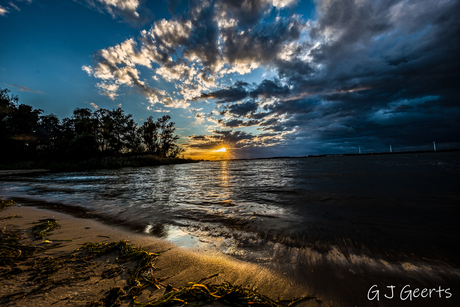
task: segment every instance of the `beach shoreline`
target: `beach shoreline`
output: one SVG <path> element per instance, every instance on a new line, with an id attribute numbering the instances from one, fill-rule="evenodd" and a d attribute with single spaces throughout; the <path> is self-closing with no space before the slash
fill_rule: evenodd
<path id="1" fill-rule="evenodd" d="M 300 254 L 295 259 L 270 265 L 245 262 L 212 250 L 199 252 L 180 247 L 170 242 L 107 220 L 97 220 L 97 216 L 89 215 L 84 218 L 76 212 L 57 212 L 58 208 L 52 206 L 45 209 L 38 204 L 35 208 L 32 201 L 24 203 L 18 199 L 17 204 L 0 211 L 0 218 L 17 215 L 21 218 L 2 219 L 0 223 L 1 228 L 21 230 L 30 236 L 30 228 L 40 219 L 55 219 L 62 227 L 53 231 L 48 240 L 73 240 L 63 242 L 61 247 L 50 250 L 45 256 L 57 256 L 71 252 L 88 242 L 115 242 L 127 239 L 131 245 L 141 247 L 150 252 L 161 252 L 156 266 L 159 270 L 156 276 L 161 279 L 168 278 L 162 283 L 177 288 L 218 273 L 209 283 L 218 284 L 225 282 L 246 287 L 255 288 L 258 292 L 275 300 L 279 298 L 295 298 L 305 296 L 316 296 L 316 298 L 300 302 L 297 306 L 455 306 L 459 302 L 458 291 L 460 283 L 458 276 L 453 278 L 425 276 L 417 272 L 417 266 L 407 267 L 405 272 L 387 271 L 390 266 L 380 271 L 376 265 L 371 271 L 365 262 L 373 259 L 340 259 L 333 264 L 324 260 L 324 255 L 315 262 L 304 262 Z M 97 275 L 116 267 L 113 255 L 101 258 L 94 263 L 95 272 L 87 282 L 81 282 L 56 288 L 49 292 L 39 293 L 18 301 L 6 301 L 8 306 L 61 306 L 65 305 L 78 306 L 86 306 L 91 302 L 103 299 L 111 289 L 118 287 L 127 290 L 127 283 L 129 267 L 122 267 L 125 273 L 110 279 L 104 279 Z M 0 299 L 19 291 L 24 291 L 24 286 L 35 287 L 23 279 L 3 280 L 0 292 Z M 164 288 L 158 290 L 147 288 L 139 299 L 144 302 L 160 298 L 166 293 Z M 414 292 L 421 293 L 424 289 L 431 290 L 432 296 L 423 298 L 413 298 Z M 411 263 L 406 263 L 402 266 L 411 266 Z M 349 263 L 342 266 L 340 262 Z M 131 305 L 125 301 L 125 306 Z"/>
<path id="2" fill-rule="evenodd" d="M 190 282 L 195 282 L 218 273 L 209 283 L 216 284 L 226 281 L 232 284 L 247 287 L 255 287 L 257 291 L 273 299 L 282 298 L 294 298 L 308 295 L 312 295 L 306 285 L 297 284 L 292 280 L 284 275 L 264 267 L 239 261 L 224 255 L 213 255 L 195 252 L 178 247 L 171 243 L 146 234 L 133 233 L 113 225 L 108 225 L 95 220 L 80 218 L 58 212 L 26 206 L 18 206 L 14 205 L 0 211 L 0 218 L 17 215 L 21 217 L 1 220 L 0 225 L 2 229 L 21 230 L 30 235 L 30 230 L 34 223 L 42 219 L 56 219 L 62 228 L 54 230 L 47 240 L 73 240 L 71 241 L 55 241 L 62 243 L 60 247 L 51 249 L 46 252 L 46 256 L 57 257 L 75 250 L 87 242 L 114 242 L 127 239 L 133 246 L 140 246 L 149 252 L 161 252 L 156 265 L 158 278 L 168 278 L 163 282 L 176 288 L 183 286 Z M 34 294 L 19 300 L 6 301 L 8 306 L 61 306 L 65 305 L 86 306 L 89 302 L 100 300 L 111 288 L 116 287 L 126 288 L 127 273 L 111 279 L 103 279 L 96 274 L 114 265 L 114 260 L 106 257 L 95 264 L 95 274 L 89 280 L 55 288 L 47 292 Z M 19 275 L 19 277 L 2 281 L 0 297 L 4 297 L 15 293 L 36 286 Z M 139 299 L 147 301 L 159 298 L 164 294 L 165 289 L 154 290 L 150 287 L 144 291 Z M 321 305 L 315 298 L 300 303 L 296 306 L 329 306 L 325 300 Z"/>

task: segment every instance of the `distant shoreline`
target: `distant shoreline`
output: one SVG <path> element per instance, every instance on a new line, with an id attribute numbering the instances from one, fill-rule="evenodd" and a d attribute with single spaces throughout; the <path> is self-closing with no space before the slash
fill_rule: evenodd
<path id="1" fill-rule="evenodd" d="M 443 149 L 435 151 L 431 150 L 404 151 L 384 152 L 359 153 L 330 154 L 307 155 L 299 156 L 278 156 L 272 157 L 250 158 L 238 158 L 222 160 L 202 160 L 207 162 L 220 161 L 229 161 L 252 160 L 257 160 L 280 159 L 285 159 L 306 158 L 329 157 L 352 156 L 359 156 L 382 155 L 402 154 L 425 153 L 435 153 L 456 152 L 460 152 L 460 148 L 453 149 Z"/>

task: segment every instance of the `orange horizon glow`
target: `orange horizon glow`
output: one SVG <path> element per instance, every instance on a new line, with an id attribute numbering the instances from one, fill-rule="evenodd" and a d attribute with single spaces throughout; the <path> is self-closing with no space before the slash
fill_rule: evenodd
<path id="1" fill-rule="evenodd" d="M 222 142 L 219 144 L 214 144 L 214 146 L 206 148 L 200 148 L 184 146 L 185 150 L 184 157 L 192 159 L 206 160 L 210 161 L 223 160 L 228 160 L 234 158 L 234 153 L 230 144 Z"/>

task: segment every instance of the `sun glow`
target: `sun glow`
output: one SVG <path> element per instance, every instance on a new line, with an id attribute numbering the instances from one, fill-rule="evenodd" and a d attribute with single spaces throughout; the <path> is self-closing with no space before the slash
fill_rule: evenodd
<path id="1" fill-rule="evenodd" d="M 215 150 L 215 152 L 226 152 L 226 148 L 224 147 L 220 148 L 222 149 Z"/>

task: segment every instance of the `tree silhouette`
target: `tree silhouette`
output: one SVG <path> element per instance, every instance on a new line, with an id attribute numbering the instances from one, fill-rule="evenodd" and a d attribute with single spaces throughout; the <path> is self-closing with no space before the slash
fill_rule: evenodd
<path id="1" fill-rule="evenodd" d="M 171 156 L 172 150 L 175 144 L 179 138 L 177 135 L 174 135 L 175 128 L 174 126 L 175 122 L 169 122 L 171 118 L 169 115 L 165 115 L 160 118 L 157 121 L 158 128 L 159 132 L 160 144 L 160 152 L 161 156 L 166 157 Z"/>
<path id="2" fill-rule="evenodd" d="M 158 123 L 154 121 L 152 116 L 151 116 L 147 118 L 147 119 L 143 124 L 140 129 L 140 133 L 143 140 L 149 153 L 154 155 L 158 153 L 159 149 L 158 138 Z"/>
<path id="3" fill-rule="evenodd" d="M 101 156 L 145 153 L 162 157 L 178 157 L 184 150 L 177 145 L 179 137 L 174 134 L 175 128 L 170 116 L 165 115 L 155 121 L 151 115 L 139 129 L 131 114 L 127 114 L 120 108 L 111 110 L 101 109 L 93 112 L 90 108 L 76 108 L 70 118 L 64 118 L 61 122 L 55 114 L 41 115 L 43 111 L 24 104 L 18 104 L 17 96 L 9 95 L 9 89 L 0 89 L 0 140 L 8 150 L 2 150 L 2 157 L 14 160 L 28 158 L 45 157 L 49 159 L 84 159 Z"/>
<path id="4" fill-rule="evenodd" d="M 9 90 L 5 89 L 0 91 L 0 117 L 1 123 L 0 130 L 2 143 L 7 149 L 3 154 L 11 157 L 24 158 L 32 155 L 37 143 L 37 132 L 40 115 L 43 111 L 24 104 L 18 104 L 18 99 L 16 95 L 9 96 L 8 94 Z"/>

